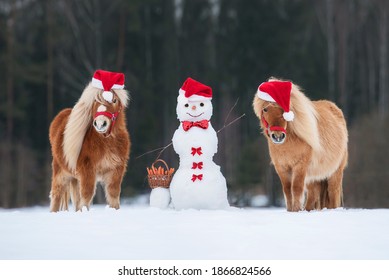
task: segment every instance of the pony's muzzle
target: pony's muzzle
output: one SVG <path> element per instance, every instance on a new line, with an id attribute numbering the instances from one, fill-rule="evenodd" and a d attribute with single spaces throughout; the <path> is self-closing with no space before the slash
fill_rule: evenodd
<path id="1" fill-rule="evenodd" d="M 280 144 L 284 143 L 284 142 L 286 138 L 286 133 L 281 131 L 273 131 L 271 132 L 270 133 L 270 137 L 273 143 L 276 144 Z"/>
<path id="2" fill-rule="evenodd" d="M 99 116 L 95 118 L 93 122 L 93 125 L 95 129 L 98 133 L 106 133 L 108 130 L 110 124 L 110 120 L 106 117 L 104 116 Z"/>

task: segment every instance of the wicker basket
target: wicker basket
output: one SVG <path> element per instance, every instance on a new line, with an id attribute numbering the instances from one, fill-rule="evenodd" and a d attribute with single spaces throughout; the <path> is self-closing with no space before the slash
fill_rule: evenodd
<path id="1" fill-rule="evenodd" d="M 153 189 L 158 187 L 169 188 L 171 180 L 172 180 L 173 172 L 169 174 L 169 168 L 167 164 L 164 160 L 160 159 L 158 159 L 152 164 L 151 168 L 154 169 L 155 167 L 154 165 L 159 162 L 164 164 L 163 165 L 166 167 L 167 174 L 149 174 L 148 177 L 148 181 L 150 188 L 152 188 Z"/>

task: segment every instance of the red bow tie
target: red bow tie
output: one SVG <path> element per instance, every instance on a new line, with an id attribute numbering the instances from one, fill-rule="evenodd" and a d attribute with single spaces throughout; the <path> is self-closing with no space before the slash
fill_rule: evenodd
<path id="1" fill-rule="evenodd" d="M 193 174 L 192 177 L 191 181 L 192 180 L 194 183 L 197 179 L 201 181 L 203 178 L 203 174 L 198 174 L 200 175 Z"/>
<path id="2" fill-rule="evenodd" d="M 197 162 L 199 163 L 193 162 L 193 164 L 192 169 L 196 169 L 197 168 L 202 169 L 203 167 L 203 162 Z"/>
<path id="3" fill-rule="evenodd" d="M 193 156 L 197 153 L 199 155 L 203 154 L 202 153 L 202 148 L 201 147 L 197 148 L 192 147 L 191 150 L 192 148 L 192 152 L 191 153 Z"/>
<path id="4" fill-rule="evenodd" d="M 194 126 L 197 127 L 204 129 L 207 129 L 209 125 L 209 121 L 207 120 L 204 120 L 200 121 L 193 122 L 189 121 L 183 121 L 182 123 L 184 131 L 187 131 Z"/>

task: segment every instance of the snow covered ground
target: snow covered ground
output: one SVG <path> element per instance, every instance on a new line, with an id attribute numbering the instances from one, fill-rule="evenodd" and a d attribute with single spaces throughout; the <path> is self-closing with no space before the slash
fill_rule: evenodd
<path id="1" fill-rule="evenodd" d="M 326 260 L 389 259 L 389 209 L 340 209 L 309 212 L 290 213 L 283 209 L 243 209 L 233 208 L 223 211 L 187 210 L 181 211 L 169 210 L 161 210 L 144 206 L 133 206 L 123 205 L 119 211 L 94 204 L 89 212 L 70 212 L 49 213 L 48 207 L 39 207 L 8 210 L 0 209 L 0 260 L 61 259 L 134 259 L 142 260 L 161 259 L 217 259 L 221 260 L 238 259 L 267 259 Z"/>

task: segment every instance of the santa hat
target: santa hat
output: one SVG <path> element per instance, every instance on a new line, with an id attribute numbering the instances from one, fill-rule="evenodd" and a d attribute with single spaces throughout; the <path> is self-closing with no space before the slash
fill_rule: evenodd
<path id="1" fill-rule="evenodd" d="M 124 82 L 125 78 L 123 73 L 111 72 L 103 70 L 96 70 L 94 74 L 91 82 L 94 87 L 104 90 L 103 94 L 103 98 L 108 102 L 112 102 L 113 96 L 112 92 L 109 90 L 114 89 L 123 89 L 124 87 Z"/>
<path id="2" fill-rule="evenodd" d="M 211 100 L 212 98 L 212 88 L 199 82 L 189 77 L 186 80 L 182 86 L 179 91 L 179 95 L 184 97 L 188 99 L 188 101 L 194 101 Z"/>
<path id="3" fill-rule="evenodd" d="M 290 109 L 290 100 L 292 85 L 292 83 L 288 81 L 268 81 L 270 82 L 265 82 L 261 84 L 258 88 L 257 95 L 260 99 L 271 102 L 276 102 L 284 111 L 283 116 L 286 121 L 293 121 L 294 117 L 294 113 Z"/>

